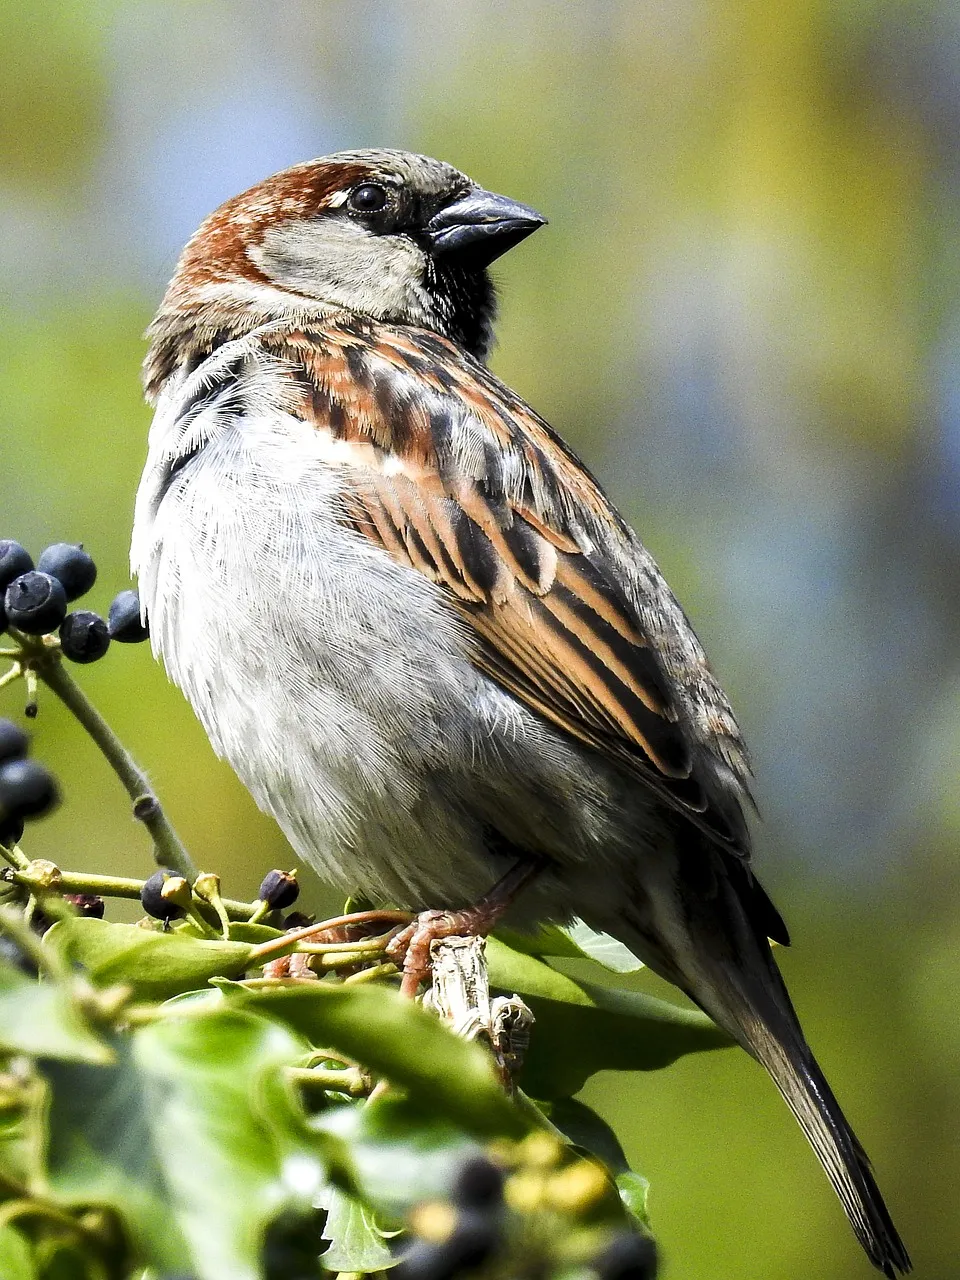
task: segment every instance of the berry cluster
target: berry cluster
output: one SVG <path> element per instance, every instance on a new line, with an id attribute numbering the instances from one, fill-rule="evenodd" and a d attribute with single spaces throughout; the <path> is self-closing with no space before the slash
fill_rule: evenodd
<path id="1" fill-rule="evenodd" d="M 68 611 L 68 604 L 86 594 L 93 586 L 97 577 L 97 567 L 89 554 L 80 544 L 56 543 L 43 550 L 35 566 L 29 553 L 17 541 L 0 539 L 0 633 L 9 626 L 28 636 L 45 636 L 59 629 L 60 646 L 64 656 L 77 663 L 91 663 L 105 656 L 111 640 L 133 644 L 147 638 L 148 632 L 141 620 L 139 601 L 135 591 L 122 591 L 111 604 L 107 620 L 88 610 Z"/>
<path id="2" fill-rule="evenodd" d="M 554 1270 L 571 1271 L 571 1259 L 548 1258 L 550 1245 L 540 1232 L 523 1244 L 524 1228 L 517 1223 L 536 1209 L 541 1197 L 532 1193 L 535 1183 L 551 1171 L 520 1167 L 511 1172 L 482 1154 L 468 1159 L 458 1170 L 448 1201 L 421 1204 L 411 1217 L 413 1242 L 402 1241 L 399 1262 L 391 1274 L 397 1280 L 448 1280 L 483 1269 L 483 1274 L 499 1274 L 502 1264 L 506 1274 L 521 1276 L 550 1274 Z M 651 1238 L 632 1230 L 619 1230 L 615 1234 L 589 1235 L 590 1243 L 573 1268 L 573 1273 L 597 1280 L 656 1280 L 658 1252 Z M 582 1166 L 570 1183 L 570 1170 L 559 1172 L 558 1199 L 576 1219 L 597 1190 L 582 1183 Z M 538 1143 L 536 1135 L 525 1144 L 535 1146 L 533 1166 L 543 1161 L 549 1142 Z M 579 1189 L 574 1201 L 570 1201 L 570 1191 Z"/>
<path id="3" fill-rule="evenodd" d="M 399 1280 L 451 1280 L 454 1276 L 480 1268 L 495 1255 L 503 1244 L 504 1193 L 505 1174 L 499 1165 L 483 1156 L 477 1156 L 466 1161 L 457 1174 L 450 1195 L 450 1205 L 427 1205 L 414 1219 L 414 1229 L 425 1228 L 422 1235 L 404 1249 L 399 1262 L 392 1274 Z"/>
<path id="4" fill-rule="evenodd" d="M 22 837 L 24 821 L 41 816 L 49 811 L 58 801 L 58 788 L 53 777 L 45 767 L 38 762 L 27 758 L 29 738 L 14 722 L 3 719 L 0 723 L 0 843 L 8 847 L 17 844 Z"/>

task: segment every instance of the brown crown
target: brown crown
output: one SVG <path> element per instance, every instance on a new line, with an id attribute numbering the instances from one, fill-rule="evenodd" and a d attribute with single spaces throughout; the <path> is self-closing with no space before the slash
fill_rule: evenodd
<path id="1" fill-rule="evenodd" d="M 293 167 L 270 177 L 225 202 L 206 218 L 184 249 L 168 294 L 178 293 L 204 283 L 238 277 L 265 283 L 266 278 L 249 257 L 248 247 L 260 243 L 268 227 L 279 221 L 313 216 L 328 206 L 331 196 L 371 176 L 371 167 L 361 163 L 311 161 Z"/>

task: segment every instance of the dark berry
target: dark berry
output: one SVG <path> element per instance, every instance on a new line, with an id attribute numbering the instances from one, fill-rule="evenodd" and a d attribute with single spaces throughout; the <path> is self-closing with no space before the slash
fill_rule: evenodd
<path id="1" fill-rule="evenodd" d="M 29 737 L 18 725 L 7 719 L 0 719 L 0 763 L 25 756 L 29 747 Z"/>
<path id="2" fill-rule="evenodd" d="M 272 909 L 284 909 L 292 905 L 297 900 L 300 891 L 295 872 L 285 872 L 278 870 L 270 871 L 262 882 L 258 894 L 258 898 L 268 903 Z"/>
<path id="3" fill-rule="evenodd" d="M 161 868 L 145 882 L 140 892 L 140 900 L 145 912 L 156 919 L 169 920 L 181 917 L 184 913 L 183 908 L 163 897 L 162 890 L 165 882 L 172 878 L 180 879 L 171 871 Z"/>
<path id="4" fill-rule="evenodd" d="M 108 615 L 108 628 L 110 637 L 122 643 L 137 643 L 149 638 L 149 628 L 141 621 L 139 597 L 134 590 L 126 590 L 119 593 L 111 603 Z"/>
<path id="5" fill-rule="evenodd" d="M 600 1280 L 655 1280 L 657 1272 L 657 1250 L 652 1238 L 633 1232 L 624 1232 L 614 1237 L 594 1261 L 593 1268 Z"/>
<path id="6" fill-rule="evenodd" d="M 457 1173 L 450 1198 L 454 1204 L 465 1209 L 490 1210 L 500 1205 L 503 1199 L 504 1175 L 500 1167 L 485 1156 L 478 1155 L 465 1162 Z"/>
<path id="7" fill-rule="evenodd" d="M 99 660 L 106 654 L 110 641 L 107 624 L 98 614 L 85 610 L 79 610 L 67 615 L 59 630 L 61 648 L 64 656 L 74 662 L 84 664 Z"/>
<path id="8" fill-rule="evenodd" d="M 95 583 L 97 575 L 96 565 L 93 560 L 80 544 L 58 543 L 46 548 L 37 560 L 37 569 L 57 579 L 63 587 L 68 601 L 72 601 L 87 593 Z"/>
<path id="9" fill-rule="evenodd" d="M 319 1268 L 317 1258 L 323 1233 L 323 1219 L 319 1210 L 306 1213 L 286 1210 L 272 1220 L 265 1230 L 261 1254 L 264 1280 L 322 1280 L 333 1280 L 333 1275 Z"/>
<path id="10" fill-rule="evenodd" d="M 0 811 L 5 819 L 38 817 L 47 812 L 55 805 L 59 797 L 57 785 L 49 771 L 39 762 L 27 759 L 16 759 L 0 765 Z"/>
<path id="11" fill-rule="evenodd" d="M 398 1263 L 391 1271 L 392 1280 L 447 1280 L 454 1275 L 444 1254 L 443 1247 L 418 1239 L 403 1252 Z"/>
<path id="12" fill-rule="evenodd" d="M 16 578 L 6 589 L 5 608 L 9 624 L 30 635 L 45 635 L 57 629 L 66 616 L 67 600 L 63 587 L 57 579 L 42 571 L 30 571 Z"/>
<path id="13" fill-rule="evenodd" d="M 0 843 L 8 848 L 18 844 L 23 835 L 24 827 L 24 822 L 22 818 L 5 818 L 0 823 Z"/>
<path id="14" fill-rule="evenodd" d="M 311 914 L 296 911 L 288 914 L 283 920 L 283 929 L 290 930 L 307 927 L 315 922 L 315 916 Z"/>
<path id="15" fill-rule="evenodd" d="M 80 916 L 89 918 L 102 919 L 105 912 L 105 904 L 103 899 L 97 895 L 87 894 L 63 894 L 63 900 L 72 906 Z"/>
<path id="16" fill-rule="evenodd" d="M 403 1254 L 399 1263 L 392 1273 L 396 1280 L 450 1280 L 462 1272 L 474 1270 L 485 1264 L 501 1245 L 501 1235 L 498 1225 L 488 1214 L 464 1213 L 459 1215 L 452 1231 L 446 1240 L 440 1243 L 418 1240 Z"/>
<path id="17" fill-rule="evenodd" d="M 5 591 L 6 587 L 16 578 L 28 572 L 34 568 L 33 560 L 27 551 L 16 541 L 4 539 L 0 541 L 0 592 Z"/>
<path id="18" fill-rule="evenodd" d="M 492 1255 L 501 1243 L 501 1233 L 498 1223 L 486 1213 L 466 1212 L 459 1215 L 453 1232 L 443 1247 L 456 1258 L 456 1270 L 469 1270 L 483 1265 Z"/>
<path id="19" fill-rule="evenodd" d="M 4 935 L 0 935 L 0 962 L 11 966 L 32 977 L 38 977 L 38 969 L 36 965 L 20 948 L 12 939 Z"/>

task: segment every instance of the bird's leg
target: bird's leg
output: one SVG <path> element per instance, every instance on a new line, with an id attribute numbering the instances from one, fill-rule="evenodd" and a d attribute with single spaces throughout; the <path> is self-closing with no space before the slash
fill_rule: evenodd
<path id="1" fill-rule="evenodd" d="M 493 930 L 505 912 L 522 890 L 542 869 L 542 862 L 526 859 L 515 864 L 491 889 L 473 905 L 459 910 L 429 910 L 423 912 L 391 941 L 386 953 L 396 964 L 402 963 L 403 975 L 400 992 L 412 998 L 430 971 L 430 945 L 438 939 L 455 936 L 485 936 Z"/>

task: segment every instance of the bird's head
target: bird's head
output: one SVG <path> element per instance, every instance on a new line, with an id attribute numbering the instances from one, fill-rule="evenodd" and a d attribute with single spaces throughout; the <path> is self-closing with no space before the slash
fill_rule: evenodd
<path id="1" fill-rule="evenodd" d="M 483 189 L 452 166 L 421 155 L 386 149 L 342 152 L 283 170 L 223 204 L 205 220 L 184 250 L 150 333 L 153 343 L 146 365 L 149 392 L 169 374 L 177 340 L 189 333 L 203 347 L 272 320 L 291 319 L 299 324 L 340 310 L 388 323 L 418 325 L 453 339 L 482 359 L 489 348 L 496 300 L 487 269 L 492 262 L 542 225 L 546 219 L 529 207 Z"/>

